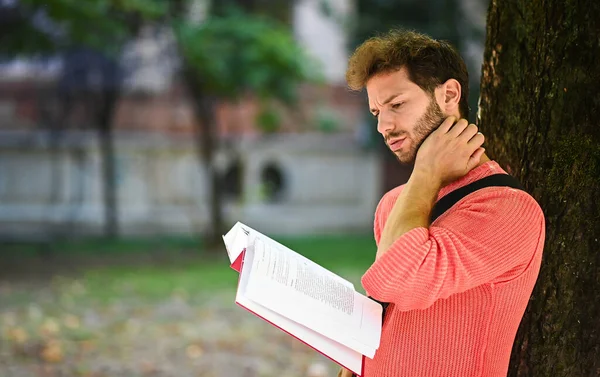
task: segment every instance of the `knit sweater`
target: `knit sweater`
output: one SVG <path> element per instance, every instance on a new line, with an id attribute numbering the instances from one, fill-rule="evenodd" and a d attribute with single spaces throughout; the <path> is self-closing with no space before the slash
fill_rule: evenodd
<path id="1" fill-rule="evenodd" d="M 384 319 L 380 346 L 373 359 L 365 358 L 365 377 L 505 377 L 515 336 L 537 278 L 541 262 L 545 236 L 545 221 L 543 213 L 537 202 L 525 191 L 504 187 L 488 187 L 468 195 L 432 223 L 429 228 L 415 228 L 401 236 L 366 272 L 362 278 L 362 284 L 367 294 L 380 301 L 389 302 Z M 474 169 L 462 178 L 441 189 L 439 198 L 456 189 L 486 176 L 506 172 L 493 160 Z M 374 236 L 378 244 L 389 213 L 404 186 L 400 186 L 385 194 L 377 206 L 374 222 Z"/>

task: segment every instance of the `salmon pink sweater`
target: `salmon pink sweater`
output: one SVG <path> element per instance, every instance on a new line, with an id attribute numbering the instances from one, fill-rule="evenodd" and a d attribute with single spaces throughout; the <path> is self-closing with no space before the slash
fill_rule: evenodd
<path id="1" fill-rule="evenodd" d="M 401 236 L 366 272 L 362 278 L 362 284 L 368 295 L 377 300 L 390 303 L 385 314 L 380 346 L 373 359 L 365 359 L 365 377 L 505 377 L 515 336 L 537 278 L 541 262 L 545 236 L 545 218 L 537 202 L 525 192 L 507 187 L 489 187 L 468 195 L 433 222 L 429 228 L 415 228 Z M 439 198 L 456 189 L 486 176 L 505 172 L 496 162 L 490 161 L 474 169 L 464 177 L 441 190 Z M 374 222 L 374 235 L 377 244 L 388 216 L 403 186 L 399 186 L 384 195 L 377 207 Z"/>

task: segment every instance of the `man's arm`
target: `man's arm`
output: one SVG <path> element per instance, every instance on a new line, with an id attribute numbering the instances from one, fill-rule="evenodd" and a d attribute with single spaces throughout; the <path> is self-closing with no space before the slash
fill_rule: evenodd
<path id="1" fill-rule="evenodd" d="M 398 309 L 404 311 L 427 308 L 439 300 L 486 283 L 495 283 L 508 281 L 521 275 L 543 247 L 545 224 L 543 214 L 536 201 L 523 191 L 503 187 L 484 189 L 470 195 L 451 210 L 453 215 L 441 216 L 434 226 L 413 228 L 402 235 L 378 258 L 362 277 L 362 284 L 368 295 L 380 301 L 394 303 Z M 393 204 L 386 200 L 379 209 L 380 214 L 387 212 L 386 208 Z"/>
<path id="2" fill-rule="evenodd" d="M 411 230 L 420 227 L 425 228 L 429 228 L 430 214 L 435 203 L 440 189 L 439 184 L 429 178 L 425 175 L 416 172 L 411 175 L 409 180 L 398 197 L 387 219 L 379 240 L 377 254 L 377 259 L 383 255 L 397 239 Z"/>
<path id="3" fill-rule="evenodd" d="M 462 119 L 455 123 L 456 118 L 449 116 L 423 143 L 418 151 L 413 172 L 389 215 L 382 233 L 377 253 L 378 258 L 386 252 L 393 242 L 412 229 L 420 227 L 428 228 L 430 215 L 441 187 L 463 176 L 478 165 L 484 152 L 482 146 L 484 138 L 475 125 L 469 125 L 467 121 Z"/>
<path id="4" fill-rule="evenodd" d="M 378 242 L 377 259 L 362 278 L 363 288 L 377 300 L 395 303 L 400 310 L 424 309 L 438 300 L 499 278 L 510 279 L 521 273 L 539 248 L 544 236 L 544 222 L 543 213 L 533 198 L 523 192 L 509 189 L 486 189 L 472 195 L 453 210 L 453 217 L 440 220 L 437 227 L 429 227 L 430 214 L 441 187 L 465 175 L 479 163 L 484 151 L 482 147 L 483 137 L 474 125 L 469 125 L 464 119 L 454 124 L 455 119 L 450 117 L 424 141 L 418 152 L 413 173 L 407 184 L 394 203 L 384 201 L 378 206 L 377 223 L 381 225 L 381 213 L 389 213 L 380 235 L 376 234 Z"/>

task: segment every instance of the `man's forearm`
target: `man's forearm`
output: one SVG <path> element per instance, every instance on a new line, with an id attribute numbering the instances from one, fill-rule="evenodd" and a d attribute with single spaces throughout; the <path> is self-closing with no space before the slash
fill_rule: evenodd
<path id="1" fill-rule="evenodd" d="M 382 233 L 378 247 L 377 258 L 381 257 L 397 239 L 414 228 L 423 227 L 428 229 L 431 211 L 437 199 L 441 183 L 434 180 L 425 173 L 413 172 L 409 180 L 396 201 L 388 217 Z"/>

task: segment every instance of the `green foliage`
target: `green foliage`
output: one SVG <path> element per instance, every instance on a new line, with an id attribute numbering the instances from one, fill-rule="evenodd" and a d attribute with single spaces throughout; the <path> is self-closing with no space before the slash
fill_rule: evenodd
<path id="1" fill-rule="evenodd" d="M 74 46 L 86 46 L 107 53 L 117 53 L 120 46 L 132 33 L 136 21 L 143 20 L 154 20 L 165 14 L 167 3 L 160 0 L 90 0 L 86 1 L 68 0 L 21 0 L 18 9 L 6 24 L 2 26 L 3 33 L 0 39 L 0 53 L 8 55 L 24 55 L 28 56 L 51 53 Z"/>
<path id="2" fill-rule="evenodd" d="M 235 100 L 250 92 L 262 99 L 275 98 L 287 104 L 293 104 L 297 97 L 297 86 L 302 82 L 319 79 L 317 70 L 314 63 L 296 42 L 288 28 L 273 21 L 259 16 L 234 12 L 222 17 L 212 17 L 200 24 L 194 24 L 181 22 L 176 25 L 175 30 L 179 45 L 186 62 L 204 91 L 220 97 Z"/>
<path id="3" fill-rule="evenodd" d="M 317 129 L 323 132 L 330 133 L 339 130 L 341 120 L 338 114 L 337 114 L 330 109 L 324 107 L 318 109 L 315 115 L 315 119 L 314 121 Z"/>
<path id="4" fill-rule="evenodd" d="M 295 40 L 288 26 L 263 16 L 231 10 L 210 17 L 202 23 L 194 23 L 186 20 L 183 14 L 175 14 L 173 25 L 178 44 L 186 65 L 204 92 L 223 99 L 235 100 L 249 93 L 258 96 L 262 103 L 268 103 L 274 99 L 289 105 L 296 101 L 298 84 L 309 81 L 318 82 L 322 80 L 316 61 L 310 58 Z M 32 56 L 53 53 L 74 46 L 84 46 L 109 54 L 118 54 L 123 43 L 132 36 L 141 24 L 157 21 L 165 21 L 168 14 L 168 2 L 160 0 L 92 0 L 83 2 L 74 0 L 21 0 L 18 11 L 14 11 L 9 23 L 1 27 L 0 53 L 7 56 L 23 55 Z M 277 113 L 266 107 L 261 113 L 259 121 L 267 130 L 275 130 L 278 124 Z M 41 15 L 48 21 L 45 27 L 33 21 L 33 15 Z"/>
<path id="5" fill-rule="evenodd" d="M 279 130 L 281 122 L 281 117 L 278 111 L 272 106 L 266 105 L 262 105 L 256 120 L 259 127 L 263 132 L 268 133 L 273 133 Z"/>

